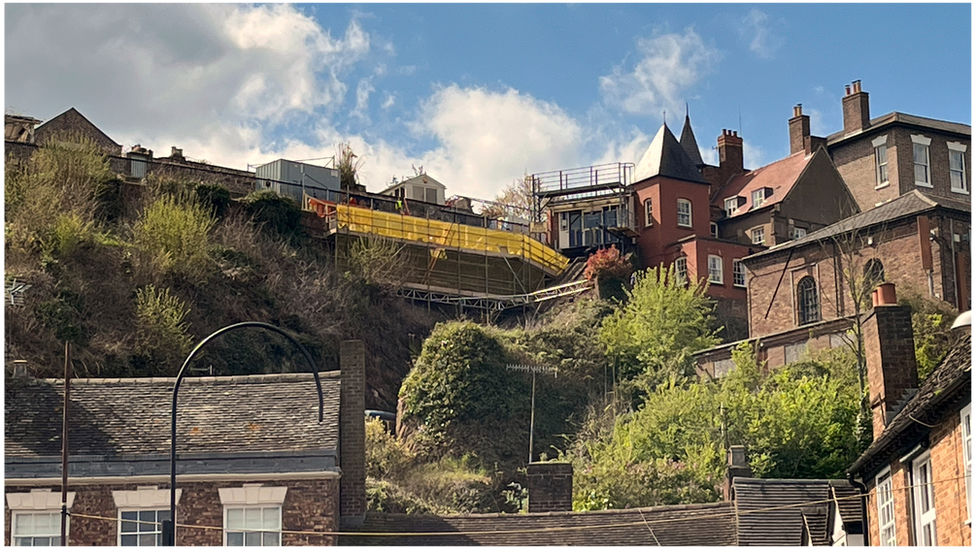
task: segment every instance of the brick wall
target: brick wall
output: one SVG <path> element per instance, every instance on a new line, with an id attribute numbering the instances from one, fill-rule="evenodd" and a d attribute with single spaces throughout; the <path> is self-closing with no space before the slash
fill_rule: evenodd
<path id="1" fill-rule="evenodd" d="M 39 146 L 51 139 L 57 139 L 64 135 L 81 135 L 92 140 L 107 154 L 121 154 L 121 146 L 108 137 L 76 110 L 72 108 L 45 123 L 35 129 L 35 141 Z"/>
<path id="2" fill-rule="evenodd" d="M 815 244 L 795 251 L 784 273 L 784 265 L 788 251 L 758 262 L 750 262 L 748 289 L 750 309 L 750 337 L 759 337 L 797 327 L 795 288 L 800 279 L 807 275 L 813 276 L 817 282 L 821 306 L 821 317 L 826 320 L 854 314 L 853 300 L 844 287 L 843 269 L 846 263 L 835 256 L 832 244 L 828 242 L 822 246 Z M 869 260 L 875 258 L 882 261 L 887 281 L 895 283 L 900 296 L 912 293 L 929 296 L 927 274 L 921 267 L 922 257 L 916 219 L 907 219 L 885 226 L 883 233 L 873 234 L 874 243 L 859 250 L 855 260 L 859 270 Z M 932 242 L 934 286 L 938 298 L 953 297 L 955 292 L 946 286 L 946 275 L 943 263 L 950 268 L 949 256 L 937 242 Z M 967 271 L 963 280 L 969 280 Z"/>
<path id="3" fill-rule="evenodd" d="M 872 410 L 873 430 L 875 439 L 883 432 L 887 424 L 893 417 L 894 406 L 903 398 L 906 390 L 918 388 L 918 377 L 910 308 L 896 305 L 879 305 L 863 324 L 867 378 L 870 390 L 870 405 Z"/>
<path id="4" fill-rule="evenodd" d="M 936 525 L 938 546 L 972 546 L 971 526 L 966 524 L 967 514 L 961 432 L 958 413 L 951 413 L 930 432 L 929 441 L 935 491 Z M 893 479 L 896 529 L 896 538 L 899 546 L 908 546 L 914 543 L 914 524 L 912 516 L 912 495 L 909 487 L 911 462 L 902 463 L 895 458 L 890 465 Z M 878 545 L 880 539 L 875 479 L 871 479 L 868 483 L 870 493 L 867 506 L 870 541 L 871 545 Z"/>
<path id="5" fill-rule="evenodd" d="M 527 469 L 529 501 L 529 513 L 572 511 L 573 466 L 569 463 L 546 462 L 529 464 Z"/>
<path id="6" fill-rule="evenodd" d="M 340 343 L 341 390 L 340 397 L 340 465 L 342 472 L 340 492 L 342 524 L 354 524 L 361 523 L 365 516 L 366 508 L 365 481 L 365 354 L 363 342 L 359 340 L 347 340 Z"/>
<path id="7" fill-rule="evenodd" d="M 309 479 L 308 480 L 260 481 L 263 486 L 288 487 L 282 507 L 282 529 L 291 531 L 332 532 L 338 530 L 338 479 Z M 177 527 L 177 545 L 217 546 L 224 545 L 223 532 L 223 509 L 217 489 L 243 486 L 244 482 L 225 481 L 219 482 L 195 482 L 185 483 L 177 481 L 182 494 L 177 506 L 177 522 L 191 526 L 207 526 L 212 528 Z M 105 520 L 73 516 L 69 528 L 69 545 L 118 545 L 118 512 L 112 494 L 112 490 L 134 490 L 145 484 L 125 483 L 106 485 L 69 485 L 69 491 L 77 493 L 70 510 L 71 514 L 110 518 Z M 283 545 L 336 545 L 335 536 L 312 534 L 282 534 Z M 11 511 L 5 505 L 5 543 L 10 546 Z M 29 492 L 32 487 L 8 487 L 7 492 Z M 60 492 L 60 484 L 32 488 L 51 488 L 53 492 Z M 161 490 L 167 485 L 159 485 Z"/>

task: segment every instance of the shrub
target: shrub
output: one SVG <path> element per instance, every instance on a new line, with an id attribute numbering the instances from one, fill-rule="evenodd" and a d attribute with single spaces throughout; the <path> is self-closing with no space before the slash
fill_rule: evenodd
<path id="1" fill-rule="evenodd" d="M 81 296 L 69 289 L 61 289 L 56 296 L 39 304 L 38 311 L 42 324 L 53 332 L 57 339 L 64 342 L 70 342 L 82 345 L 87 345 L 90 335 L 84 326 L 83 321 L 84 306 Z"/>
<path id="2" fill-rule="evenodd" d="M 391 239 L 379 237 L 360 237 L 352 244 L 349 255 L 349 260 L 356 273 L 368 283 L 377 284 L 392 284 L 396 282 L 400 271 L 400 252 L 405 248 Z"/>
<path id="3" fill-rule="evenodd" d="M 604 248 L 600 249 L 588 258 L 584 272 L 584 276 L 588 281 L 599 280 L 617 280 L 624 281 L 628 280 L 633 269 L 630 261 L 628 257 L 622 257 L 620 252 L 614 244 L 609 248 Z"/>
<path id="4" fill-rule="evenodd" d="M 184 276 L 193 281 L 205 278 L 209 266 L 209 233 L 215 222 L 211 214 L 206 208 L 195 202 L 182 202 L 170 195 L 162 195 L 144 210 L 141 217 L 133 228 L 136 246 L 149 257 L 155 269 L 162 274 L 171 273 Z"/>
<path id="5" fill-rule="evenodd" d="M 187 334 L 188 326 L 185 320 L 190 310 L 179 297 L 171 294 L 168 288 L 160 290 L 153 285 L 149 285 L 136 291 L 136 336 L 135 353 L 143 358 L 142 362 L 147 374 L 174 373 L 190 349 L 192 338 Z"/>
<path id="6" fill-rule="evenodd" d="M 289 239 L 295 238 L 301 234 L 301 228 L 300 224 L 301 212 L 298 204 L 291 197 L 282 196 L 271 190 L 262 190 L 250 194 L 243 199 L 245 213 L 249 216 L 265 230 Z"/>
<path id="7" fill-rule="evenodd" d="M 221 185 L 217 184 L 201 184 L 195 187 L 195 193 L 200 203 L 205 207 L 211 210 L 216 218 L 221 219 L 225 216 L 229 208 L 230 202 L 230 194 L 228 189 Z"/>
<path id="8" fill-rule="evenodd" d="M 366 476 L 376 479 L 400 478 L 410 465 L 411 456 L 403 447 L 398 440 L 387 431 L 383 421 L 373 418 L 366 420 L 365 448 Z"/>

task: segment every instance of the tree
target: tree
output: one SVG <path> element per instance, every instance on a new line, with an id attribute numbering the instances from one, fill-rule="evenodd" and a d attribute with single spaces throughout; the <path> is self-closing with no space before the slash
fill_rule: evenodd
<path id="1" fill-rule="evenodd" d="M 529 219 L 532 206 L 533 196 L 530 177 L 525 175 L 504 188 L 495 198 L 493 202 L 486 202 L 481 214 L 487 217 L 494 218 Z"/>
<path id="2" fill-rule="evenodd" d="M 708 285 L 704 279 L 690 282 L 677 280 L 673 266 L 666 269 L 662 267 L 648 269 L 635 275 L 634 289 L 625 291 L 627 298 L 626 304 L 605 320 L 600 329 L 600 338 L 606 347 L 608 356 L 617 366 L 618 373 L 626 380 L 633 380 L 638 388 L 650 393 L 655 386 L 673 375 L 688 376 L 694 373 L 693 352 L 712 347 L 720 341 L 715 331 L 709 328 L 714 303 L 704 295 Z"/>
<path id="3" fill-rule="evenodd" d="M 609 248 L 601 248 L 589 257 L 583 274 L 587 281 L 594 283 L 597 287 L 601 298 L 616 297 L 622 299 L 626 297 L 623 292 L 625 285 L 628 281 L 633 270 L 633 266 L 630 260 L 630 254 L 623 256 L 614 244 Z"/>
<path id="4" fill-rule="evenodd" d="M 340 179 L 340 189 L 347 191 L 359 191 L 361 186 L 364 191 L 365 189 L 358 181 L 358 173 L 363 163 L 363 159 L 358 157 L 353 151 L 350 144 L 346 143 L 341 143 L 337 146 L 336 153 L 336 164 L 339 171 Z"/>

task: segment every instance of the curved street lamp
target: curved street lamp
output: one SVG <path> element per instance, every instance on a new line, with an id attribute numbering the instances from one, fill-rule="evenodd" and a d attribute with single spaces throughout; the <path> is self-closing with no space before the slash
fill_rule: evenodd
<path id="1" fill-rule="evenodd" d="M 312 371 L 318 393 L 319 407 L 319 422 L 323 422 L 324 414 L 324 401 L 322 389 L 316 365 L 309 352 L 291 335 L 280 328 L 266 323 L 254 321 L 247 321 L 224 327 L 212 333 L 195 346 L 185 360 L 177 376 L 173 390 L 171 424 L 170 481 L 170 519 L 162 522 L 163 545 L 170 546 L 175 546 L 176 488 L 176 466 L 177 456 L 176 452 L 177 432 L 177 399 L 180 386 L 189 365 L 195 357 L 209 342 L 226 333 L 243 328 L 259 328 L 271 331 L 282 335 L 297 346 L 304 356 Z"/>

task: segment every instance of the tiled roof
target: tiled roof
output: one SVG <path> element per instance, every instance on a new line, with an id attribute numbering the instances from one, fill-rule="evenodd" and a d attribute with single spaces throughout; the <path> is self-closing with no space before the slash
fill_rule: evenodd
<path id="1" fill-rule="evenodd" d="M 343 545 L 454 545 L 531 546 L 554 545 L 594 546 L 629 545 L 652 546 L 660 545 L 703 546 L 736 545 L 734 513 L 730 503 L 720 502 L 711 504 L 681 505 L 606 511 L 516 514 L 456 515 L 451 516 L 368 513 L 364 524 L 353 531 L 378 533 L 445 532 L 451 535 L 427 536 L 345 536 L 340 539 Z"/>
<path id="2" fill-rule="evenodd" d="M 800 544 L 804 526 L 801 508 L 806 504 L 825 502 L 829 499 L 829 480 L 758 479 L 737 477 L 733 479 L 734 499 L 737 514 L 739 546 L 754 545 L 795 546 Z"/>
<path id="3" fill-rule="evenodd" d="M 825 505 L 818 505 L 810 507 L 801 507 L 801 513 L 806 534 L 813 546 L 829 546 L 828 517 L 829 508 Z"/>
<path id="4" fill-rule="evenodd" d="M 56 122 L 64 118 L 69 118 L 76 115 L 82 121 L 98 132 L 109 141 L 120 148 L 122 145 L 116 142 L 102 130 L 95 125 L 82 114 L 73 107 L 71 107 L 66 111 L 45 122 L 36 128 L 35 134 L 39 133 L 43 134 L 44 131 L 56 125 Z"/>
<path id="5" fill-rule="evenodd" d="M 712 204 L 723 209 L 725 199 L 743 195 L 748 201 L 731 216 L 733 217 L 741 216 L 752 211 L 752 192 L 767 187 L 774 189 L 771 195 L 762 202 L 762 207 L 769 207 L 782 201 L 791 190 L 795 184 L 813 156 L 798 152 L 784 159 L 737 176 L 730 180 L 716 195 Z"/>
<path id="6" fill-rule="evenodd" d="M 963 124 L 938 120 L 897 112 L 892 112 L 870 120 L 865 130 L 848 135 L 842 130 L 827 136 L 827 144 L 831 146 L 848 138 L 856 136 L 885 125 L 899 123 L 927 128 L 952 133 L 971 135 L 971 126 Z"/>
<path id="7" fill-rule="evenodd" d="M 928 428 L 924 424 L 932 425 L 940 420 L 952 405 L 961 401 L 969 402 L 971 398 L 971 365 L 972 361 L 971 336 L 967 335 L 957 343 L 938 367 L 929 375 L 916 394 L 891 421 L 884 430 L 848 470 L 850 473 L 866 476 L 871 474 L 902 449 L 902 445 L 911 444 L 928 433 Z"/>
<path id="8" fill-rule="evenodd" d="M 971 206 L 967 203 L 941 197 L 935 197 L 923 194 L 917 190 L 913 190 L 882 205 L 844 219 L 838 222 L 813 232 L 802 238 L 788 242 L 750 256 L 747 260 L 771 255 L 795 247 L 801 247 L 808 244 L 814 243 L 853 231 L 917 215 L 940 207 L 967 213 L 971 212 Z"/>
<path id="9" fill-rule="evenodd" d="M 693 182 L 706 183 L 698 169 L 685 150 L 665 124 L 659 130 L 635 169 L 634 176 L 634 181 L 639 182 L 655 176 L 661 176 Z"/>
<path id="10" fill-rule="evenodd" d="M 860 492 L 846 481 L 832 481 L 831 486 L 832 498 L 839 512 L 842 522 L 846 524 L 859 523 L 863 520 L 860 496 Z"/>
<path id="11" fill-rule="evenodd" d="M 320 373 L 326 414 L 322 423 L 318 422 L 318 398 L 312 374 L 290 374 L 184 378 L 179 394 L 178 451 L 197 453 L 323 450 L 338 448 L 339 372 Z M 111 456 L 132 456 L 169 453 L 170 449 L 170 424 L 173 378 L 126 378 L 122 379 L 74 379 L 70 389 L 70 449 L 72 455 Z M 7 380 L 5 386 L 5 457 L 61 456 L 63 385 L 62 380 Z"/>

